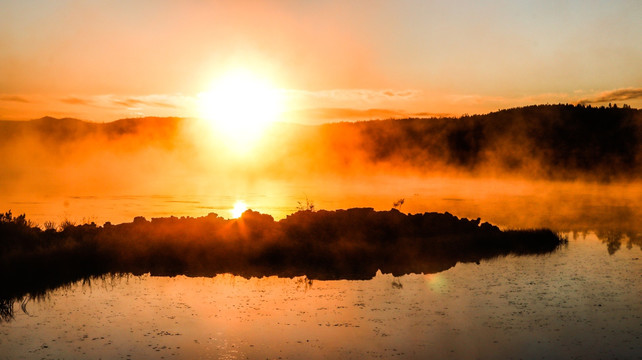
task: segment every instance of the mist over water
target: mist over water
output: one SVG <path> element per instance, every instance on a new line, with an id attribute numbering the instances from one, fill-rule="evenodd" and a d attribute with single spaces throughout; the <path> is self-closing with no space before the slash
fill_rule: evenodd
<path id="1" fill-rule="evenodd" d="M 505 229 L 546 227 L 561 232 L 594 232 L 601 237 L 640 244 L 642 186 L 639 176 L 642 127 L 638 109 L 603 109 L 567 106 L 542 106 L 508 110 L 483 116 L 466 117 L 459 119 L 413 119 L 307 126 L 292 124 L 274 124 L 254 143 L 231 145 L 219 138 L 208 123 L 196 119 L 162 118 L 125 119 L 103 125 L 71 119 L 45 118 L 28 122 L 0 122 L 3 164 L 0 168 L 0 185 L 5 190 L 0 198 L 0 208 L 20 214 L 41 225 L 49 221 L 59 224 L 67 220 L 77 223 L 131 222 L 134 217 L 203 216 L 213 212 L 229 219 L 234 202 L 242 200 L 252 209 L 281 220 L 309 201 L 318 209 L 330 210 L 364 206 L 386 211 L 403 198 L 400 210 L 407 213 L 448 212 L 460 217 L 479 218 Z"/>
<path id="2" fill-rule="evenodd" d="M 125 119 L 103 125 L 70 119 L 45 118 L 29 122 L 0 122 L 0 151 L 5 154 L 0 171 L 0 185 L 5 190 L 0 198 L 0 207 L 42 224 L 46 221 L 103 222 L 121 223 L 137 217 L 201 216 L 214 212 L 226 218 L 235 201 L 242 200 L 251 208 L 279 219 L 295 211 L 300 202 L 312 201 L 318 209 L 335 209 L 364 206 L 386 211 L 403 198 L 402 212 L 447 211 L 461 217 L 480 218 L 504 228 L 546 227 L 561 231 L 590 231 L 607 232 L 622 228 L 628 233 L 640 232 L 637 220 L 641 213 L 638 199 L 642 197 L 642 183 L 639 179 L 642 166 L 642 118 L 636 109 L 559 106 L 535 106 L 464 118 L 389 120 L 307 126 L 291 124 L 273 124 L 257 142 L 231 145 L 219 137 L 204 120 L 172 118 Z"/>
<path id="3" fill-rule="evenodd" d="M 529 139 L 523 130 L 514 138 L 503 136 L 521 126 L 488 127 L 504 114 L 489 118 L 372 122 L 311 127 L 288 124 L 274 125 L 259 142 L 236 151 L 195 119 L 129 119 L 106 124 L 47 118 L 27 123 L 0 122 L 0 151 L 6 155 L 0 170 L 0 211 L 11 210 L 42 226 L 48 221 L 82 223 L 130 223 L 134 218 L 201 217 L 213 212 L 230 219 L 233 206 L 240 199 L 252 209 L 281 220 L 307 205 L 329 210 L 368 206 L 380 211 L 396 207 L 403 213 L 444 212 L 497 225 L 502 229 L 549 228 L 570 238 L 568 244 L 546 255 L 495 258 L 449 264 L 450 269 L 433 274 L 410 274 L 399 277 L 378 273 L 371 281 L 313 281 L 308 278 L 242 278 L 227 274 L 209 278 L 130 276 L 93 280 L 93 286 L 69 282 L 42 295 L 3 304 L 11 321 L 0 326 L 0 349 L 11 355 L 59 354 L 64 357 L 83 357 L 92 352 L 111 357 L 256 357 L 353 357 L 357 353 L 375 357 L 428 358 L 465 358 L 593 356 L 586 343 L 600 344 L 599 357 L 639 356 L 634 344 L 640 336 L 640 252 L 642 248 L 642 183 L 639 176 L 638 122 L 624 115 L 606 134 L 625 143 L 611 142 L 602 147 L 604 158 L 590 161 L 598 137 L 574 137 L 572 143 L 536 146 L 550 131 Z M 547 126 L 561 139 L 568 131 L 553 120 Z M 131 325 L 131 316 L 141 320 Z"/>
<path id="4" fill-rule="evenodd" d="M 270 214 L 278 220 L 296 211 L 299 203 L 309 199 L 319 208 L 328 210 L 364 206 L 384 211 L 392 208 L 395 201 L 405 199 L 404 203 L 400 208 L 403 212 L 416 213 L 431 211 L 448 212 L 461 217 L 480 218 L 504 228 L 521 228 L 548 227 L 558 231 L 571 231 L 606 230 L 618 228 L 640 231 L 639 219 L 642 211 L 639 201 L 642 184 L 599 184 L 510 181 L 437 178 L 394 178 L 374 177 L 360 181 L 358 185 L 338 179 L 333 184 L 331 191 L 306 184 L 295 184 L 282 182 L 258 183 L 246 191 L 199 194 L 112 195 L 54 194 L 48 196 L 32 195 L 7 195 L 0 204 L 5 209 L 11 209 L 15 214 L 26 213 L 30 219 L 40 224 L 49 221 L 61 222 L 66 219 L 76 222 L 93 221 L 100 225 L 108 220 L 113 223 L 130 222 L 134 217 L 203 216 L 213 212 L 227 218 L 231 217 L 230 211 L 235 201 L 242 199 L 254 210 Z"/>

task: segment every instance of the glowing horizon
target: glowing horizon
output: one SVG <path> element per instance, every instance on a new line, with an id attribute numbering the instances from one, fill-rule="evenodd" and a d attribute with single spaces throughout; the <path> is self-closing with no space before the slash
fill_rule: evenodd
<path id="1" fill-rule="evenodd" d="M 4 80 L 0 95 L 0 120 L 24 120 L 49 116 L 104 121 L 143 116 L 196 117 L 199 113 L 199 94 L 210 90 L 212 78 L 223 76 L 228 69 L 241 68 L 276 79 L 285 105 L 283 116 L 289 121 L 309 123 L 437 114 L 482 114 L 501 109 L 533 104 L 558 103 L 624 104 L 642 108 L 642 45 L 638 40 L 642 34 L 642 25 L 638 20 L 640 4 L 626 1 L 603 3 L 534 3 L 518 1 L 507 4 L 482 4 L 467 0 L 454 6 L 448 2 L 405 1 L 400 3 L 376 1 L 366 9 L 357 4 L 322 2 L 312 4 L 236 2 L 227 3 L 190 1 L 141 3 L 137 5 L 96 3 L 80 5 L 68 1 L 46 2 L 32 0 L 0 4 L 0 26 L 3 55 L 0 59 L 0 78 Z"/>

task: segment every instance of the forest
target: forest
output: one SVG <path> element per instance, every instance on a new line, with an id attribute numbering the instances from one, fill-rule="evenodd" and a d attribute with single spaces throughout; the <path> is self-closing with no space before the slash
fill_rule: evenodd
<path id="1" fill-rule="evenodd" d="M 454 175 L 494 177 L 510 176 L 529 179 L 574 180 L 605 182 L 639 180 L 642 173 L 642 111 L 625 106 L 598 107 L 560 104 L 556 105 L 536 105 L 503 110 L 487 114 L 446 118 L 418 118 L 332 123 L 315 126 L 292 124 L 275 124 L 255 151 L 256 162 L 242 168 L 265 177 L 302 177 L 337 173 L 354 175 L 376 172 L 416 173 L 423 175 Z M 37 162 L 42 168 L 99 160 L 107 152 L 113 159 L 131 162 L 132 157 L 139 160 L 152 149 L 166 154 L 150 161 L 172 162 L 171 167 L 202 168 L 202 163 L 194 165 L 195 161 L 219 164 L 229 162 L 230 154 L 219 148 L 209 149 L 206 157 L 193 137 L 194 119 L 172 118 L 146 118 L 126 119 L 105 123 L 95 123 L 73 119 L 43 118 L 27 122 L 0 121 L 1 151 L 12 154 L 1 171 L 5 173 L 4 181 L 19 180 L 25 169 Z M 218 141 L 205 138 L 198 141 L 214 144 Z M 196 131 L 197 136 L 203 136 L 203 131 Z"/>

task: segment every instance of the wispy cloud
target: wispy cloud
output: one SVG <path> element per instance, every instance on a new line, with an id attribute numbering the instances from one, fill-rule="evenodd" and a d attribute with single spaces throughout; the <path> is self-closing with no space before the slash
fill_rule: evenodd
<path id="1" fill-rule="evenodd" d="M 0 101 L 12 102 L 27 103 L 31 103 L 32 101 L 24 97 L 15 95 L 0 95 Z"/>
<path id="2" fill-rule="evenodd" d="M 123 98 L 121 99 L 116 99 L 112 100 L 112 103 L 116 105 L 127 107 L 137 107 L 142 105 L 146 105 L 146 102 L 133 98 Z"/>
<path id="3" fill-rule="evenodd" d="M 148 96 L 134 97 L 114 97 L 111 99 L 111 103 L 116 105 L 125 107 L 129 108 L 146 107 L 154 107 L 175 108 L 179 107 L 174 102 L 178 99 L 172 95 L 146 95 Z"/>
<path id="4" fill-rule="evenodd" d="M 448 102 L 456 104 L 474 105 L 490 103 L 500 103 L 508 101 L 509 99 L 505 97 L 497 96 L 493 96 L 473 94 L 453 94 L 444 96 Z"/>
<path id="5" fill-rule="evenodd" d="M 76 97 L 69 97 L 61 99 L 60 100 L 61 102 L 72 105 L 92 105 L 92 102 L 89 100 Z"/>
<path id="6" fill-rule="evenodd" d="M 607 102 L 622 101 L 638 99 L 642 99 L 642 88 L 625 88 L 623 89 L 619 89 L 603 92 L 591 98 L 586 98 L 579 101 L 578 103 L 582 104 L 597 103 Z"/>
<path id="7" fill-rule="evenodd" d="M 354 121 L 363 120 L 386 119 L 406 118 L 417 117 L 444 117 L 451 114 L 441 113 L 417 112 L 416 113 L 392 109 L 375 109 L 333 108 L 308 108 L 287 112 L 284 116 L 286 120 L 297 121 L 302 121 L 308 123 L 316 123 L 332 121 Z"/>
<path id="8" fill-rule="evenodd" d="M 509 107 L 543 103 L 554 102 L 567 102 L 572 101 L 572 97 L 566 93 L 538 93 L 540 94 L 535 94 L 520 96 L 505 96 L 491 95 L 469 94 L 451 94 L 446 96 L 445 100 L 450 103 L 457 105 L 485 105 L 489 104 Z"/>
<path id="9" fill-rule="evenodd" d="M 413 99 L 421 93 L 419 90 L 409 89 L 400 90 L 382 89 L 378 90 L 368 89 L 333 89 L 331 90 L 310 91 L 304 90 L 284 90 L 284 94 L 288 97 L 296 99 L 299 98 L 304 98 L 318 100 L 347 101 L 352 101 L 375 102 L 386 100 L 408 100 Z"/>
<path id="10" fill-rule="evenodd" d="M 363 109 L 341 108 L 310 108 L 308 109 L 302 109 L 288 112 L 287 116 L 299 117 L 308 119 L 321 120 L 343 120 L 366 119 L 378 119 L 385 118 L 406 117 L 407 113 L 400 111 L 388 109 Z"/>
<path id="11" fill-rule="evenodd" d="M 409 116 L 412 117 L 424 118 L 425 117 L 437 117 L 435 118 L 444 117 L 449 117 L 454 116 L 454 115 L 450 113 L 446 113 L 426 112 L 417 112 L 415 113 L 410 113 Z"/>

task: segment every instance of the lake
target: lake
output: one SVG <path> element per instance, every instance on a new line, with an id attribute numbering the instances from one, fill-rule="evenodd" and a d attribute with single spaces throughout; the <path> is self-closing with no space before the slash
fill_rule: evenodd
<path id="1" fill-rule="evenodd" d="M 609 255 L 603 242 L 591 234 L 579 237 L 571 236 L 568 246 L 551 255 L 500 258 L 475 264 L 460 264 L 439 274 L 414 274 L 397 277 L 380 273 L 368 281 L 314 281 L 310 284 L 303 278 L 243 278 L 225 274 L 213 278 L 161 277 L 147 276 L 100 280 L 90 285 L 80 283 L 51 292 L 47 299 L 27 303 L 28 314 L 17 310 L 14 322 L 0 324 L 0 357 L 9 359 L 32 358 L 218 358 L 226 359 L 265 358 L 613 358 L 639 358 L 642 354 L 642 252 L 639 248 L 625 249 Z"/>
<path id="2" fill-rule="evenodd" d="M 239 197 L 278 218 L 296 209 L 297 203 L 309 196 L 320 209 L 362 206 L 389 209 L 394 201 L 404 198 L 403 212 L 448 211 L 458 216 L 479 217 L 504 228 L 547 227 L 566 233 L 569 245 L 549 255 L 499 258 L 475 263 L 464 263 L 437 274 L 410 274 L 399 277 L 378 273 L 371 281 L 309 281 L 305 278 L 243 278 L 225 274 L 210 278 L 133 276 L 93 281 L 91 285 L 78 283 L 50 292 L 45 299 L 27 301 L 24 313 L 16 303 L 15 320 L 0 324 L 0 358 L 14 359 L 27 358 L 219 358 L 223 359 L 266 358 L 464 358 L 642 358 L 642 263 L 639 185 L 623 184 L 524 183 L 519 181 L 495 180 L 480 184 L 470 180 L 441 179 L 401 183 L 396 179 L 380 179 L 361 186 L 344 184 L 342 193 L 323 192 L 314 187 L 285 188 L 280 192 L 248 192 L 244 194 L 109 196 L 66 195 L 22 200 L 5 198 L 0 205 L 18 212 L 37 213 L 36 222 L 68 216 L 82 222 L 81 215 L 92 221 L 130 221 L 134 215 L 155 216 L 182 215 L 199 216 L 211 211 L 222 213 Z M 67 209 L 68 215 L 62 215 L 56 209 Z"/>

